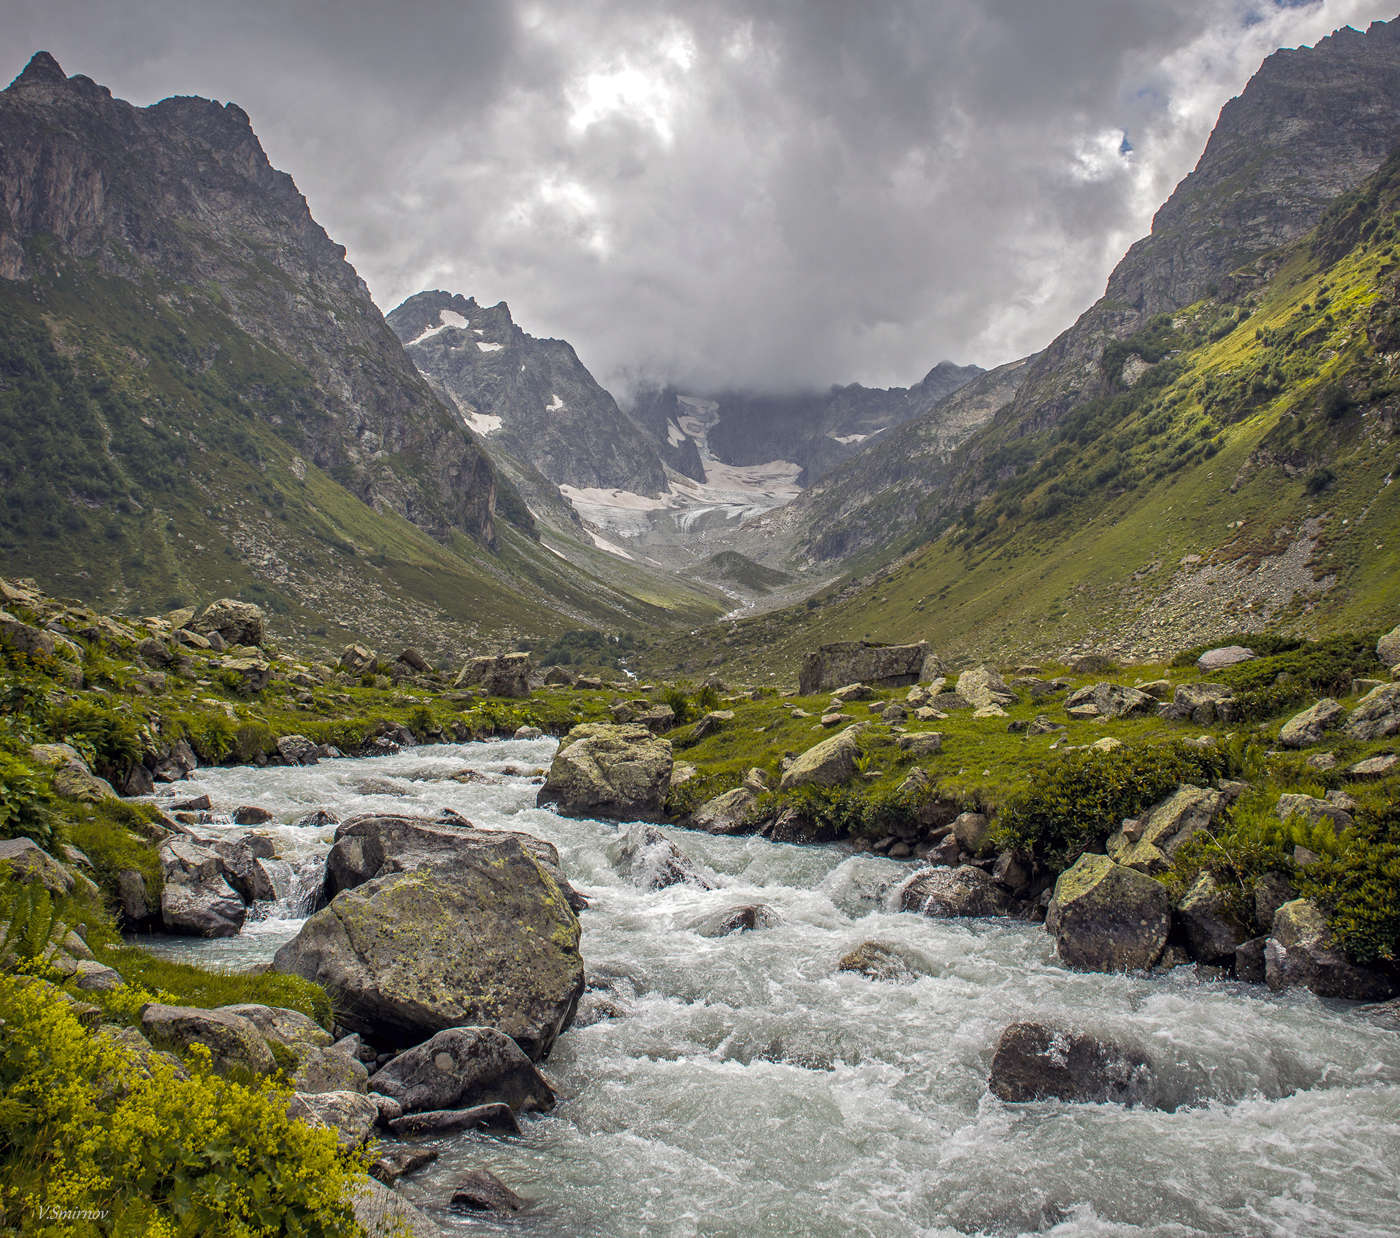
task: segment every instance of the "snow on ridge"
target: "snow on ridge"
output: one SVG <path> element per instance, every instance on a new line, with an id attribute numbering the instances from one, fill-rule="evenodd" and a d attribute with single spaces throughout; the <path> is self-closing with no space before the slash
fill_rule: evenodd
<path id="1" fill-rule="evenodd" d="M 482 435 L 488 435 L 500 430 L 503 424 L 501 417 L 495 415 L 476 413 L 474 412 L 466 415 L 466 421 L 473 430 Z"/>
<path id="2" fill-rule="evenodd" d="M 427 329 L 412 340 L 405 346 L 414 346 L 436 336 L 449 329 L 464 330 L 470 325 L 466 317 L 455 311 L 444 309 L 439 311 L 438 324 Z"/>
<path id="3" fill-rule="evenodd" d="M 478 349 L 483 352 L 494 352 L 499 351 L 505 346 L 502 344 L 478 340 L 477 345 Z"/>
<path id="4" fill-rule="evenodd" d="M 862 443 L 874 435 L 855 433 L 844 435 L 839 435 L 830 433 L 826 436 L 843 445 L 849 445 L 855 443 Z"/>

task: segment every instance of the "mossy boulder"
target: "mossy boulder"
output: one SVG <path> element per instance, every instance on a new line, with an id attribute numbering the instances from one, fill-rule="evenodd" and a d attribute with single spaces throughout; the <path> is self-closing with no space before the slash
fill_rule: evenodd
<path id="1" fill-rule="evenodd" d="M 1294 987 L 1306 987 L 1321 997 L 1368 1001 L 1385 1000 L 1397 992 L 1396 978 L 1391 974 L 1359 967 L 1348 960 L 1334 939 L 1324 913 L 1308 899 L 1295 899 L 1279 907 L 1275 914 L 1271 934 L 1264 948 L 1265 980 L 1271 989 L 1279 990 Z"/>
<path id="2" fill-rule="evenodd" d="M 185 1052 L 198 1043 L 210 1051 L 213 1066 L 222 1073 L 245 1071 L 269 1075 L 277 1068 L 274 1055 L 254 1023 L 241 1015 L 227 1011 L 168 1005 L 152 1002 L 142 1006 L 139 1016 L 143 1035 L 156 1048 Z"/>
<path id="3" fill-rule="evenodd" d="M 1045 926 L 1055 936 L 1057 951 L 1063 962 L 1076 970 L 1113 972 L 1148 968 L 1159 958 L 1165 946 L 1171 923 L 1171 902 L 1166 888 L 1148 876 L 1115 863 L 1107 855 L 1085 854 L 1057 879 Z"/>
<path id="4" fill-rule="evenodd" d="M 517 837 L 504 834 L 495 845 L 462 854 L 454 872 L 422 871 L 385 874 L 339 894 L 276 953 L 274 968 L 314 979 L 328 990 L 342 1025 L 376 1045 L 399 1048 L 415 1045 L 447 1027 L 492 1026 L 514 1039 L 534 1061 L 546 1056 L 558 1035 L 571 1023 L 584 983 L 577 918 L 556 881 Z"/>
<path id="5" fill-rule="evenodd" d="M 656 737 L 642 725 L 584 724 L 573 728 L 560 744 L 537 802 L 542 806 L 551 805 L 563 816 L 624 820 L 660 819 L 674 763 L 670 741 Z"/>

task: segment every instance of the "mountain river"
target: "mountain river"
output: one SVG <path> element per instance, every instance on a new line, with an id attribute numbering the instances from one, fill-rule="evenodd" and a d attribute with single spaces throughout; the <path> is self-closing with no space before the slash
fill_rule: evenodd
<path id="1" fill-rule="evenodd" d="M 1189 967 L 1161 976 L 1075 974 L 1060 966 L 1041 927 L 1007 921 L 939 921 L 888 910 L 888 896 L 910 865 L 839 849 L 666 831 L 720 888 L 641 890 L 617 874 L 608 855 L 619 826 L 536 809 L 534 771 L 550 762 L 554 740 L 418 747 L 390 757 L 324 762 L 312 768 L 204 769 L 177 791 L 208 790 L 217 812 L 256 803 L 286 824 L 321 806 L 342 818 L 367 809 L 429 814 L 451 807 L 480 827 L 529 831 L 557 845 L 565 873 L 593 904 L 581 914 L 583 952 L 589 981 L 608 980 L 619 1015 L 568 1030 L 543 1066 L 562 1097 L 553 1113 L 525 1117 L 519 1139 L 466 1132 L 427 1141 L 441 1156 L 398 1188 L 453 1233 L 618 1238 L 634 1235 L 941 1235 L 1364 1236 L 1400 1234 L 1400 1035 L 1308 994 L 1199 980 Z M 1001 1029 L 1027 1017 L 1128 1041 L 1156 1061 L 1176 1111 L 1050 1102 L 1008 1107 L 987 1091 L 988 1066 Z M 263 961 L 296 932 L 335 829 L 278 825 L 196 827 L 207 836 L 268 833 L 278 844 L 285 890 L 232 940 L 146 939 L 160 953 L 224 967 Z M 510 1219 L 454 1216 L 441 1208 L 465 1169 L 487 1167 L 533 1205 Z M 845 951 L 872 938 L 899 948 L 921 974 L 910 983 L 881 983 L 835 969 Z M 686 927 L 705 913 L 752 901 L 769 904 L 782 919 L 777 927 L 710 940 Z M 466 767 L 491 776 L 487 784 L 447 780 Z"/>

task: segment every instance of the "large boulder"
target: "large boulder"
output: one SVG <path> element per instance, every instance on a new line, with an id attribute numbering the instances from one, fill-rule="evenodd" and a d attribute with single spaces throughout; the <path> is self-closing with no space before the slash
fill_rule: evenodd
<path id="1" fill-rule="evenodd" d="M 272 671 L 271 664 L 259 654 L 223 657 L 218 664 L 221 674 L 234 690 L 244 695 L 257 695 L 269 685 Z"/>
<path id="2" fill-rule="evenodd" d="M 1201 873 L 1176 907 L 1176 920 L 1190 957 L 1208 965 L 1232 965 L 1238 948 L 1251 937 L 1251 932 L 1230 909 L 1223 892 L 1211 874 Z"/>
<path id="3" fill-rule="evenodd" d="M 1299 817 L 1314 825 L 1329 824 L 1338 835 L 1354 824 L 1354 819 L 1348 810 L 1330 801 L 1301 793 L 1285 793 L 1280 795 L 1275 811 L 1280 820 L 1286 821 L 1292 817 Z"/>
<path id="4" fill-rule="evenodd" d="M 957 693 L 975 708 L 1012 705 L 1018 702 L 1017 694 L 1009 688 L 999 673 L 992 666 L 982 665 L 963 672 L 958 677 L 956 688 Z"/>
<path id="5" fill-rule="evenodd" d="M 1089 971 L 1124 971 L 1150 967 L 1163 953 L 1171 923 L 1171 902 L 1165 887 L 1148 876 L 1115 863 L 1105 855 L 1086 854 L 1057 878 L 1045 925 L 1055 938 L 1059 958 L 1073 969 Z"/>
<path id="6" fill-rule="evenodd" d="M 465 865 L 491 861 L 504 840 L 514 839 L 539 863 L 560 888 L 575 911 L 587 905 L 565 878 L 555 846 L 533 835 L 508 831 L 476 829 L 461 817 L 428 818 L 398 814 L 365 813 L 354 816 L 339 824 L 326 864 L 324 890 L 327 899 L 379 876 L 400 872 L 432 871 L 449 879 Z"/>
<path id="7" fill-rule="evenodd" d="M 1384 666 L 1389 667 L 1400 665 L 1400 624 L 1378 639 L 1376 650 L 1378 659 Z"/>
<path id="8" fill-rule="evenodd" d="M 1005 1102 L 1016 1103 L 1051 1100 L 1091 1103 L 1150 1103 L 1155 1089 L 1153 1070 L 1146 1058 L 1134 1050 L 1067 1029 L 1030 1022 L 1019 1022 L 1006 1027 L 998 1042 L 987 1081 L 991 1092 Z"/>
<path id="9" fill-rule="evenodd" d="M 1398 989 L 1392 976 L 1360 967 L 1350 962 L 1336 943 L 1322 911 L 1308 899 L 1296 899 L 1280 907 L 1275 915 L 1271 934 L 1264 948 L 1265 978 L 1269 988 L 1276 990 L 1301 986 L 1309 989 L 1321 997 L 1366 1001 L 1382 1001 L 1394 995 Z"/>
<path id="10" fill-rule="evenodd" d="M 0 643 L 26 655 L 52 657 L 57 646 L 54 635 L 26 623 L 4 610 L 0 610 Z"/>
<path id="11" fill-rule="evenodd" d="M 669 741 L 652 735 L 644 726 L 585 723 L 572 729 L 559 746 L 537 801 L 541 805 L 553 805 L 561 815 L 619 820 L 660 819 L 674 761 Z"/>
<path id="12" fill-rule="evenodd" d="M 1389 683 L 1375 687 L 1361 698 L 1343 727 L 1344 733 L 1354 739 L 1367 741 L 1400 734 L 1400 683 Z"/>
<path id="13" fill-rule="evenodd" d="M 162 867 L 161 918 L 166 930 L 172 933 L 212 938 L 237 935 L 248 913 L 244 901 L 226 880 L 223 859 L 212 849 L 187 838 L 177 837 L 163 841 L 158 852 Z"/>
<path id="14" fill-rule="evenodd" d="M 892 645 L 863 642 L 841 642 L 825 645 L 805 656 L 799 671 L 798 688 L 800 694 L 806 696 L 858 682 L 883 686 L 910 686 L 918 681 L 929 654 L 928 644 Z"/>
<path id="15" fill-rule="evenodd" d="M 523 651 L 494 656 L 482 656 L 471 658 L 465 663 L 454 682 L 455 688 L 478 687 L 491 696 L 522 699 L 528 697 L 531 691 L 530 681 L 533 665 L 529 654 Z"/>
<path id="16" fill-rule="evenodd" d="M 514 1113 L 552 1110 L 556 1096 L 546 1079 L 509 1036 L 492 1027 L 464 1026 L 442 1030 L 422 1044 L 398 1054 L 372 1077 L 373 1090 L 399 1102 L 405 1114 L 448 1109 L 460 1109 L 489 1104 L 506 1104 Z"/>
<path id="17" fill-rule="evenodd" d="M 991 875 L 979 868 L 964 865 L 954 869 L 934 868 L 919 871 L 904 882 L 898 893 L 900 910 L 916 912 L 934 918 L 991 916 L 1004 914 L 1009 906 L 1009 897 Z"/>
<path id="18" fill-rule="evenodd" d="M 205 635 L 216 632 L 224 643 L 231 646 L 261 646 L 265 637 L 265 615 L 261 608 L 253 604 L 226 598 L 211 602 L 188 626 L 195 632 Z"/>
<path id="19" fill-rule="evenodd" d="M 356 1149 L 366 1144 L 373 1132 L 379 1113 L 377 1106 L 363 1091 L 343 1090 L 330 1090 L 311 1093 L 298 1090 L 293 1096 L 288 1108 L 290 1117 L 312 1124 L 329 1127 L 336 1132 L 338 1145 L 343 1150 Z"/>
<path id="20" fill-rule="evenodd" d="M 546 1056 L 559 1033 L 571 1023 L 584 982 L 577 919 L 560 887 L 518 839 L 507 835 L 491 850 L 482 849 L 449 876 L 427 871 L 385 874 L 339 894 L 275 954 L 274 968 L 316 980 L 329 991 L 340 1023 L 375 1044 L 397 1047 L 413 1046 L 446 1027 L 492 1026 L 512 1037 L 533 1060 Z"/>
<path id="21" fill-rule="evenodd" d="M 818 786 L 827 787 L 843 785 L 855 777 L 860 750 L 859 737 L 866 724 L 857 723 L 808 749 L 797 757 L 784 772 L 780 781 L 780 788 L 785 791 L 804 786 Z"/>
<path id="22" fill-rule="evenodd" d="M 691 860 L 654 825 L 636 822 L 621 833 L 609 849 L 612 859 L 619 872 L 644 889 L 660 889 L 676 884 L 687 883 L 706 890 L 714 888 Z"/>
<path id="23" fill-rule="evenodd" d="M 1065 701 L 1065 710 L 1075 717 L 1099 717 L 1112 719 L 1132 716 L 1152 711 L 1157 703 L 1154 697 L 1134 688 L 1105 681 L 1083 687 L 1071 694 Z"/>
<path id="24" fill-rule="evenodd" d="M 1196 660 L 1197 668 L 1204 673 L 1209 673 L 1256 658 L 1254 652 L 1246 647 L 1235 645 L 1212 649 L 1204 652 Z"/>
<path id="25" fill-rule="evenodd" d="M 1171 860 L 1182 845 L 1197 833 L 1209 826 L 1226 804 L 1220 792 L 1187 784 L 1182 786 L 1139 818 L 1125 821 L 1122 828 L 1107 840 L 1108 855 L 1118 864 L 1147 873 L 1158 874 L 1167 871 Z"/>
<path id="26" fill-rule="evenodd" d="M 270 1075 L 276 1068 L 276 1061 L 267 1043 L 251 1020 L 227 1011 L 167 1005 L 153 1002 L 143 1005 L 139 1013 L 142 1033 L 154 1047 L 182 1052 L 199 1043 L 209 1050 L 214 1068 L 222 1073 L 243 1070 Z"/>
<path id="27" fill-rule="evenodd" d="M 272 840 L 260 835 L 246 835 L 232 840 L 218 840 L 211 847 L 223 862 L 223 877 L 245 903 L 268 901 L 276 897 L 276 889 L 272 869 L 264 862 L 276 856 Z"/>
<path id="28" fill-rule="evenodd" d="M 1325 698 L 1290 718 L 1280 729 L 1279 742 L 1283 747 L 1297 749 L 1321 743 L 1325 732 L 1334 729 L 1340 725 L 1345 716 L 1345 709 L 1335 699 Z"/>
<path id="29" fill-rule="evenodd" d="M 758 796 L 750 788 L 741 786 L 706 801 L 692 812 L 687 823 L 691 828 L 715 834 L 733 834 L 747 832 L 753 829 L 753 815 Z"/>
<path id="30" fill-rule="evenodd" d="M 1190 721 L 1200 725 L 1210 725 L 1216 722 L 1231 722 L 1235 712 L 1235 697 L 1232 689 L 1224 684 L 1203 682 L 1178 686 L 1172 701 L 1160 704 L 1157 708 L 1158 716 L 1171 721 Z"/>

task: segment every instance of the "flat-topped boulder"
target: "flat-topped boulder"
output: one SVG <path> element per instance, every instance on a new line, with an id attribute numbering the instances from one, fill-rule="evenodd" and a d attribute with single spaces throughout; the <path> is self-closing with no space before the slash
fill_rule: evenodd
<path id="1" fill-rule="evenodd" d="M 537 800 L 541 806 L 552 805 L 561 815 L 619 820 L 660 819 L 674 764 L 671 743 L 639 725 L 585 724 L 573 728 L 560 744 Z"/>
<path id="2" fill-rule="evenodd" d="M 801 695 L 810 695 L 857 682 L 890 687 L 908 686 L 918 682 L 930 652 L 926 641 L 905 646 L 862 642 L 833 642 L 806 654 L 799 670 L 798 689 Z"/>

